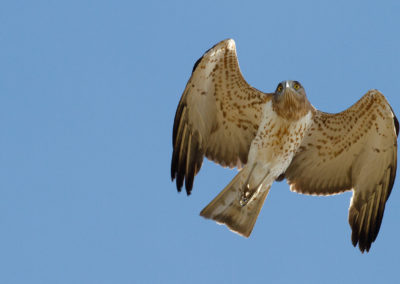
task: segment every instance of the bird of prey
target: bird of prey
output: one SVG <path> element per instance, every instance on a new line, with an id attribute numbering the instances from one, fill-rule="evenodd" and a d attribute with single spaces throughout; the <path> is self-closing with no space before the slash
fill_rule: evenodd
<path id="1" fill-rule="evenodd" d="M 368 251 L 378 235 L 386 203 L 394 183 L 397 164 L 397 137 L 399 130 L 399 123 L 385 97 L 377 90 L 370 90 L 357 102 L 345 111 L 335 114 L 325 113 L 314 108 L 308 100 L 303 86 L 298 81 L 282 81 L 273 93 L 264 93 L 250 86 L 242 76 L 237 59 L 235 43 L 231 38 L 221 42 L 210 49 L 197 61 L 178 105 L 173 126 L 173 150 L 170 176 L 175 179 L 178 191 L 185 185 L 187 194 L 191 193 L 194 177 L 200 170 L 204 156 L 225 167 L 237 167 L 240 171 L 215 199 L 201 211 L 200 215 L 225 225 L 232 231 L 249 238 L 273 181 L 286 179 L 293 192 L 314 195 L 331 195 L 353 190 L 349 211 L 349 221 L 352 231 L 351 239 L 354 246 L 358 244 L 361 252 Z"/>

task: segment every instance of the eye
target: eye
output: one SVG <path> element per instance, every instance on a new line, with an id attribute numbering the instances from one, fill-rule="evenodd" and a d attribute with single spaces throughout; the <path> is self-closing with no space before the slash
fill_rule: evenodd
<path id="1" fill-rule="evenodd" d="M 294 89 L 296 90 L 300 89 L 300 84 L 297 82 L 295 82 L 293 86 Z"/>
<path id="2" fill-rule="evenodd" d="M 276 92 L 281 92 L 283 88 L 282 84 L 279 84 L 276 90 Z"/>

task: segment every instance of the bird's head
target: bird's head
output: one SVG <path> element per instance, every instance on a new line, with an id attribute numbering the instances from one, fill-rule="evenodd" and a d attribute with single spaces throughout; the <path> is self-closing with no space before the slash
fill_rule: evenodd
<path id="1" fill-rule="evenodd" d="M 275 111 L 282 116 L 286 117 L 288 119 L 297 119 L 300 114 L 307 113 L 312 107 L 307 98 L 305 90 L 301 84 L 297 81 L 287 80 L 279 83 L 274 94 L 274 103 L 273 101 Z"/>
<path id="2" fill-rule="evenodd" d="M 280 100 L 285 99 L 286 96 L 288 100 L 291 98 L 295 99 L 300 99 L 306 97 L 306 94 L 304 89 L 302 85 L 297 81 L 290 80 L 286 80 L 279 83 L 277 87 L 275 92 L 275 96 L 276 100 Z"/>

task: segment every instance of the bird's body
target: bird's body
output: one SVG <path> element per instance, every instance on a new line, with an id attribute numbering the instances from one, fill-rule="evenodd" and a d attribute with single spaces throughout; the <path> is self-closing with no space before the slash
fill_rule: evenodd
<path id="1" fill-rule="evenodd" d="M 248 160 L 245 166 L 237 175 L 233 182 L 219 195 L 201 212 L 201 216 L 215 220 L 218 222 L 223 223 L 236 232 L 247 237 L 250 235 L 260 210 L 272 184 L 276 180 L 278 176 L 285 172 L 298 149 L 301 141 L 312 122 L 313 109 L 309 108 L 305 115 L 296 120 L 286 117 L 278 115 L 273 111 L 274 103 L 276 108 L 285 106 L 280 106 L 272 99 L 266 103 L 262 113 L 262 121 L 255 137 L 251 144 L 249 151 Z"/>
<path id="2" fill-rule="evenodd" d="M 191 193 L 194 177 L 200 169 L 204 156 L 224 166 L 243 168 L 216 198 L 201 211 L 200 215 L 226 225 L 232 230 L 244 236 L 249 237 L 273 181 L 286 178 L 292 191 L 306 194 L 327 195 L 350 190 L 354 192 L 349 212 L 349 222 L 353 230 L 352 241 L 354 245 L 359 244 L 361 251 L 368 250 L 378 234 L 385 206 L 394 182 L 397 164 L 397 144 L 398 122 L 384 96 L 378 90 L 370 90 L 354 105 L 342 113 L 329 114 L 316 110 L 307 99 L 304 89 L 298 81 L 285 81 L 279 84 L 274 93 L 263 93 L 248 85 L 240 73 L 234 41 L 226 39 L 210 49 L 197 61 L 176 112 L 173 134 L 173 152 L 171 170 L 172 179 L 176 179 L 179 192 L 185 180 L 186 193 Z"/>

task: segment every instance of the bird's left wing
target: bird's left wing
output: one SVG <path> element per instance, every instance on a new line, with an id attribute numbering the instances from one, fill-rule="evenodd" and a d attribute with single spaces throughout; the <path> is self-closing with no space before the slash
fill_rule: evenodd
<path id="1" fill-rule="evenodd" d="M 171 167 L 171 176 L 173 181 L 176 177 L 176 184 L 179 192 L 182 188 L 184 180 L 187 193 L 190 194 L 193 184 L 194 177 L 200 169 L 204 156 L 224 166 L 234 167 L 246 163 L 250 145 L 256 134 L 261 118 L 262 108 L 272 95 L 261 92 L 250 86 L 242 76 L 237 59 L 235 44 L 231 38 L 217 44 L 208 51 L 195 63 L 192 74 L 183 93 L 176 112 L 173 130 L 173 151 Z"/>
<path id="2" fill-rule="evenodd" d="M 325 195 L 334 194 L 353 189 L 353 195 L 349 212 L 349 222 L 352 229 L 352 240 L 354 247 L 358 243 L 361 251 L 368 250 L 378 234 L 382 219 L 386 202 L 390 194 L 395 178 L 397 163 L 397 139 L 399 124 L 390 106 L 385 98 L 379 91 L 371 90 L 349 109 L 337 114 L 330 114 L 317 111 L 314 117 L 314 122 L 303 140 L 299 149 L 285 173 L 285 176 L 293 191 L 305 194 Z"/>

